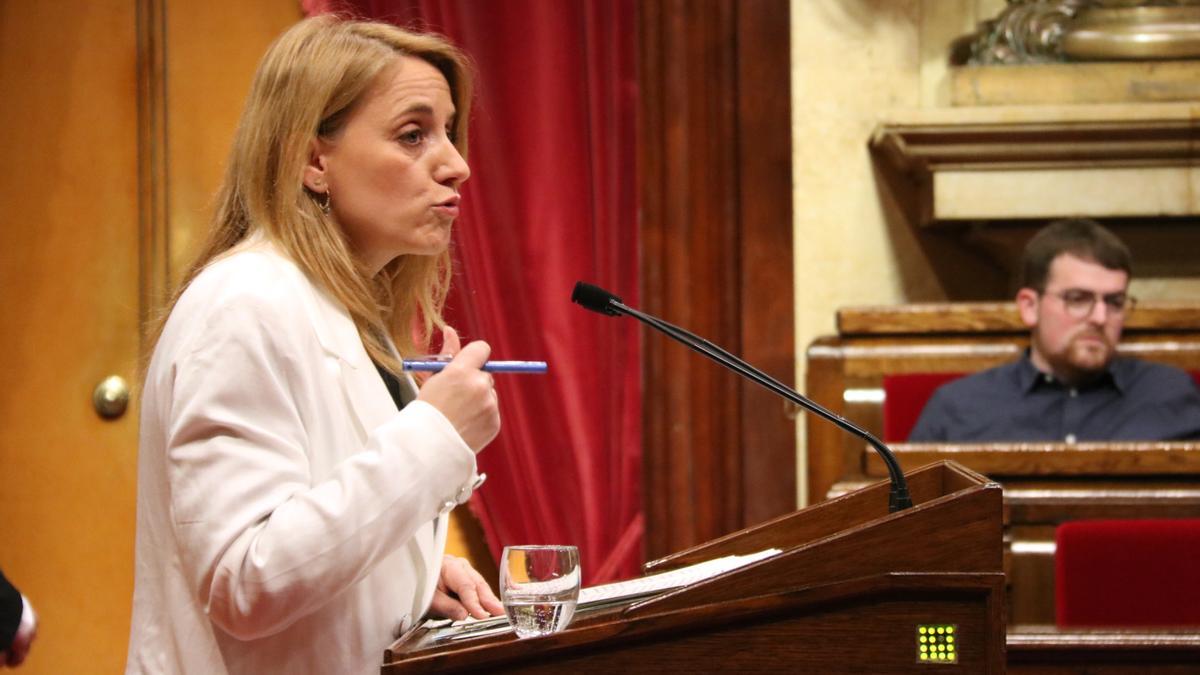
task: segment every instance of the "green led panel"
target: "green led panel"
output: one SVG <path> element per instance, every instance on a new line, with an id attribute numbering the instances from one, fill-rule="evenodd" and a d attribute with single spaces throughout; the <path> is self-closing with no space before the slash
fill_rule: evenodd
<path id="1" fill-rule="evenodd" d="M 953 624 L 919 624 L 916 631 L 917 649 L 917 662 L 934 664 L 941 663 L 957 663 L 957 626 Z"/>

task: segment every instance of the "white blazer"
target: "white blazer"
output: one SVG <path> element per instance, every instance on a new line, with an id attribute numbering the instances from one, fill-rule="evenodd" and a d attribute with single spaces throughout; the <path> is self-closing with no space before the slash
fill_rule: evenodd
<path id="1" fill-rule="evenodd" d="M 441 412 L 415 399 L 398 412 L 345 309 L 311 283 L 294 263 L 259 238 L 243 245 L 200 272 L 176 304 L 156 347 L 144 387 L 141 412 L 134 603 L 127 673 L 254 673 L 378 673 L 385 647 L 427 611 L 438 579 L 445 540 L 446 514 L 479 484 L 474 455 Z M 406 378 L 407 399 L 416 395 L 412 381 Z"/>

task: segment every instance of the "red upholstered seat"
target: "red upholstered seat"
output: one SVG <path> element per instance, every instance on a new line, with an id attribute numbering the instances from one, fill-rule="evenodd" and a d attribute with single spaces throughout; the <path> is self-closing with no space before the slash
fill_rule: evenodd
<path id="1" fill-rule="evenodd" d="M 1062 524 L 1057 528 L 1056 567 L 1056 617 L 1059 627 L 1107 626 L 1112 627 L 1200 625 L 1200 519 L 1147 519 L 1143 520 L 1083 520 Z"/>
<path id="2" fill-rule="evenodd" d="M 883 410 L 883 439 L 885 443 L 906 441 L 927 402 L 937 388 L 945 383 L 962 377 L 965 373 L 913 373 L 900 375 L 884 375 L 883 380 L 884 399 Z"/>

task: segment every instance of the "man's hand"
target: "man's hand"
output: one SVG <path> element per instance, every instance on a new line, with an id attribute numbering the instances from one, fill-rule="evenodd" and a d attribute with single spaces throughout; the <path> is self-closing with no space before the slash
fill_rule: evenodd
<path id="1" fill-rule="evenodd" d="M 466 619 L 468 615 L 480 619 L 504 613 L 503 607 L 483 577 L 465 559 L 450 555 L 445 555 L 431 608 L 433 614 L 456 620 Z"/>

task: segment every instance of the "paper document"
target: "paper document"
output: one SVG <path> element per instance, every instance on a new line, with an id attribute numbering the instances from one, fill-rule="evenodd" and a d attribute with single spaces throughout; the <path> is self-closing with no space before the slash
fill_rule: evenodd
<path id="1" fill-rule="evenodd" d="M 750 554 L 725 556 L 669 571 L 581 589 L 577 611 L 615 601 L 649 596 L 702 581 L 778 554 L 782 550 L 773 548 Z M 507 617 L 503 615 L 480 620 L 469 617 L 459 621 L 431 620 L 424 623 L 426 628 L 459 629 L 455 632 L 446 634 L 437 639 L 455 639 L 479 636 L 502 630 L 509 630 Z"/>
<path id="2" fill-rule="evenodd" d="M 584 607 L 590 604 L 598 604 L 614 600 L 646 596 L 692 584 L 770 557 L 781 552 L 781 549 L 768 549 L 751 554 L 725 556 L 669 571 L 617 582 L 585 588 L 580 591 L 579 606 Z"/>

